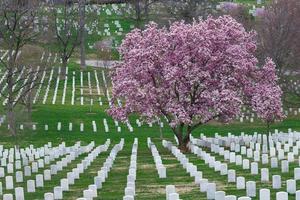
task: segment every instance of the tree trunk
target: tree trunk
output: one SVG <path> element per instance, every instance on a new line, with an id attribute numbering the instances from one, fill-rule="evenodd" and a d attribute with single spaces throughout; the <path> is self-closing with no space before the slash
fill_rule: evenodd
<path id="1" fill-rule="evenodd" d="M 62 64 L 61 75 L 61 79 L 64 80 L 66 75 L 66 70 L 68 62 L 68 59 L 65 57 L 63 57 L 62 60 Z"/>
<path id="2" fill-rule="evenodd" d="M 135 0 L 135 9 L 136 21 L 136 25 L 139 29 L 141 25 L 142 16 L 141 18 L 141 9 L 140 0 Z"/>
<path id="3" fill-rule="evenodd" d="M 159 124 L 160 134 L 160 138 L 162 141 L 163 137 L 163 136 L 161 124 L 161 120 L 159 120 L 158 122 Z"/>
<path id="4" fill-rule="evenodd" d="M 149 4 L 150 4 L 149 0 L 146 1 L 144 7 L 145 5 L 144 12 L 146 13 L 144 13 L 146 21 L 148 22 L 149 20 Z"/>
<path id="5" fill-rule="evenodd" d="M 186 133 L 188 134 L 184 136 L 183 135 L 182 133 L 177 133 L 175 134 L 178 140 L 178 148 L 183 152 L 189 152 L 190 150 L 188 146 L 188 145 L 190 141 L 190 134 Z"/>
<path id="6" fill-rule="evenodd" d="M 270 124 L 271 123 L 267 122 L 267 133 L 270 134 Z"/>
<path id="7" fill-rule="evenodd" d="M 14 83 L 14 72 L 15 62 L 14 62 L 12 50 L 10 49 L 9 55 L 9 59 L 8 63 L 9 67 L 8 66 L 7 84 L 7 102 L 6 106 L 7 110 L 7 114 L 9 129 L 10 134 L 14 136 L 16 135 L 16 127 L 15 123 L 16 123 L 14 112 L 14 93 L 13 89 Z"/>
<path id="8" fill-rule="evenodd" d="M 7 105 L 8 108 L 7 113 L 8 124 L 9 126 L 9 131 L 12 136 L 16 136 L 16 124 L 14 112 L 12 107 L 9 102 Z"/>
<path id="9" fill-rule="evenodd" d="M 31 121 L 32 109 L 32 90 L 31 88 L 28 92 L 27 103 L 27 107 L 26 105 L 27 109 L 28 120 Z"/>
<path id="10" fill-rule="evenodd" d="M 80 28 L 80 59 L 81 67 L 82 69 L 86 68 L 86 64 L 85 59 L 86 61 L 85 48 L 85 16 L 85 0 L 79 0 L 80 5 L 79 6 L 80 11 L 79 12 L 80 16 L 80 20 L 79 24 Z"/>

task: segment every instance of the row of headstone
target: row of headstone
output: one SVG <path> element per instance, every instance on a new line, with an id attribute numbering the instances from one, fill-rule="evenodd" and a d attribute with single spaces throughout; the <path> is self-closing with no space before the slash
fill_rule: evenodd
<path id="1" fill-rule="evenodd" d="M 54 68 L 52 68 L 50 74 L 46 88 L 46 89 L 43 99 L 42 103 L 45 104 L 46 104 L 46 103 L 50 89 L 51 84 L 53 76 L 54 70 Z"/>
<path id="2" fill-rule="evenodd" d="M 17 76 L 15 81 L 17 81 L 14 83 L 18 83 L 21 79 L 23 76 L 25 71 L 25 67 L 24 66 L 21 70 L 21 72 L 17 71 L 17 68 L 15 71 L 17 72 L 12 74 L 14 74 L 14 76 Z M 5 97 L 4 101 L 2 103 L 3 107 L 4 106 L 6 105 L 8 101 L 8 97 Z M 15 90 L 17 86 L 17 84 L 14 84 L 12 88 L 12 91 L 16 92 Z M 27 78 L 27 77 L 24 79 L 23 80 L 25 85 L 26 83 L 25 81 L 29 80 Z"/>
<path id="3" fill-rule="evenodd" d="M 147 138 L 147 143 L 148 147 L 151 151 L 152 155 L 153 156 L 156 167 L 157 173 L 158 171 L 159 178 L 166 178 L 166 167 L 163 165 L 161 157 L 159 154 L 159 153 L 154 143 L 153 144 L 150 138 Z"/>
<path id="4" fill-rule="evenodd" d="M 68 191 L 70 191 L 70 186 L 75 184 L 75 181 L 80 179 L 80 174 L 84 173 L 88 168 L 95 160 L 101 153 L 107 151 L 108 148 L 110 144 L 110 139 L 106 139 L 108 140 L 104 144 L 94 148 L 95 144 L 93 142 L 93 146 L 92 146 L 85 151 L 85 152 L 89 154 L 74 168 L 71 171 L 67 172 L 67 177 L 65 178 L 60 179 L 60 185 L 54 187 L 53 189 L 53 193 L 49 192 L 44 194 L 44 199 L 46 200 L 63 199 L 63 192 Z"/>
<path id="5" fill-rule="evenodd" d="M 56 82 L 54 90 L 54 96 L 53 94 L 52 104 L 56 104 L 57 94 L 60 81 L 61 69 L 61 67 L 59 67 L 58 70 L 57 79 L 56 77 Z"/>
<path id="6" fill-rule="evenodd" d="M 104 130 L 106 133 L 109 132 L 109 127 L 107 121 L 108 120 L 104 118 L 103 121 L 104 126 Z M 94 132 L 98 132 L 96 121 L 92 121 L 92 131 Z M 82 121 L 79 125 L 79 130 L 80 132 L 84 132 L 84 129 L 85 125 Z M 74 128 L 73 123 L 70 122 L 68 125 L 68 131 L 74 131 Z M 57 131 L 62 131 L 62 123 L 60 122 L 58 122 L 56 128 Z M 37 129 L 37 124 L 32 124 L 31 127 L 32 130 L 36 131 Z M 45 123 L 43 131 L 48 131 L 49 129 L 49 125 Z M 25 128 L 23 124 L 20 124 L 19 126 L 20 130 L 24 130 Z M 122 131 L 121 126 L 119 126 L 115 128 L 117 128 L 117 132 L 121 133 L 120 132 Z"/>
<path id="7" fill-rule="evenodd" d="M 205 162 L 209 164 L 209 167 L 214 167 L 216 171 L 220 171 L 221 175 L 228 175 L 228 182 L 236 182 L 237 189 L 245 189 L 246 186 L 248 196 L 255 196 L 255 187 L 256 183 L 253 181 L 249 181 L 245 183 L 245 177 L 237 177 L 236 179 L 236 174 L 235 170 L 231 170 L 227 169 L 227 164 L 216 160 L 215 158 L 200 148 L 191 144 L 191 148 L 194 153 L 201 158 L 205 160 Z M 224 156 L 224 158 L 237 165 L 243 165 L 243 169 L 249 169 L 249 160 L 245 159 L 242 161 L 240 155 L 235 157 L 234 152 L 229 153 L 224 153 L 224 149 L 219 150 L 219 154 Z M 291 194 L 296 194 L 296 182 L 300 177 L 300 168 L 294 168 L 294 179 L 290 179 L 285 182 L 287 186 L 286 191 Z M 272 189 L 280 189 L 282 184 L 281 177 L 280 175 L 272 175 Z M 269 182 L 269 172 L 268 168 L 262 168 L 261 171 L 261 182 Z M 258 174 L 258 163 L 252 161 L 251 166 L 251 174 L 255 175 Z M 289 168 L 288 165 L 288 160 L 282 160 L 282 173 L 287 172 Z M 212 152 L 216 151 L 215 144 L 212 144 Z M 290 158 L 290 162 L 294 161 Z M 260 147 L 257 144 L 256 147 Z M 235 158 L 240 158 L 236 160 Z M 193 144 L 193 137 L 192 142 Z M 290 157 L 292 156 L 287 156 Z"/>
<path id="8" fill-rule="evenodd" d="M 81 147 L 79 142 L 78 142 L 73 146 L 64 148 L 61 154 L 68 154 L 67 156 L 56 162 L 56 164 L 52 165 L 51 165 L 49 169 L 45 169 L 43 174 L 37 174 L 35 180 L 27 180 L 27 191 L 28 193 L 32 193 L 36 191 L 36 188 L 43 188 L 44 186 L 44 181 L 46 181 L 51 180 L 51 176 L 56 174 L 59 170 L 60 171 L 70 163 L 81 154 L 91 150 L 94 146 L 94 142 L 92 142 L 88 145 L 84 147 Z M 7 176 L 5 177 L 6 185 L 5 183 L 6 189 L 6 190 L 10 190 L 14 189 L 14 185 L 13 176 Z M 15 188 L 15 196 L 17 200 L 22 199 L 24 199 L 24 189 L 21 187 L 17 187 L 19 188 Z M 25 181 L 23 176 L 23 172 L 21 171 L 17 171 L 15 177 L 16 175 L 16 182 L 18 183 L 22 183 Z M 31 172 L 36 173 L 38 172 L 38 167 L 35 171 L 31 171 L 31 170 L 29 166 L 25 166 L 24 176 L 31 176 Z M 40 168 L 44 168 L 44 163 L 38 166 Z M 56 153 L 58 156 L 56 157 L 59 157 L 60 153 L 56 151 L 52 153 Z M 3 196 L 12 196 L 12 194 L 6 194 Z M 2 191 L 2 185 L 0 185 L 1 186 L 0 190 Z M 46 164 L 51 164 L 49 163 L 45 163 Z"/>
<path id="9" fill-rule="evenodd" d="M 176 191 L 176 189 L 174 185 L 167 185 L 166 188 L 166 200 L 180 200 L 179 197 L 179 195 Z"/>
<path id="10" fill-rule="evenodd" d="M 195 182 L 200 188 L 200 192 L 205 192 L 206 194 L 206 198 L 209 200 L 251 200 L 251 198 L 247 196 L 239 197 L 238 197 L 234 195 L 228 195 L 223 191 L 217 191 L 216 184 L 217 183 L 211 182 L 210 182 L 206 179 L 202 177 L 202 173 L 201 171 L 197 171 L 197 166 L 189 162 L 188 158 L 182 153 L 181 153 L 179 149 L 170 142 L 163 140 L 162 142 L 163 146 L 169 150 L 178 160 L 190 175 L 191 176 L 195 178 Z M 170 188 L 166 188 L 166 193 L 169 194 L 171 193 L 174 194 L 174 199 L 170 199 L 170 194 L 169 196 L 169 200 L 177 200 L 179 199 L 179 195 L 175 193 L 174 192 L 174 187 L 170 186 L 168 187 Z M 249 181 L 248 186 L 249 184 L 247 191 L 249 192 L 253 192 L 253 182 Z"/>
<path id="11" fill-rule="evenodd" d="M 48 141 L 48 144 L 47 144 L 42 147 L 38 148 L 34 148 L 34 147 L 35 146 L 31 145 L 29 147 L 17 149 L 17 148 L 4 149 L 2 145 L 0 147 L 1 167 L 6 167 L 11 169 L 9 170 L 14 170 L 14 165 L 13 165 L 15 162 L 15 168 L 17 169 L 21 169 L 21 165 L 26 166 L 30 163 L 40 163 L 43 162 L 48 163 L 52 161 L 57 158 L 65 152 L 69 151 L 69 147 L 66 147 L 64 142 L 62 142 L 59 146 L 55 147 L 52 147 L 52 143 Z M 75 146 L 80 146 L 80 142 L 76 142 Z M 44 156 L 44 160 L 40 160 L 43 158 Z M 38 160 L 38 162 L 35 162 L 35 160 Z"/>
<path id="12" fill-rule="evenodd" d="M 71 105 L 74 105 L 75 103 L 75 96 L 76 86 L 75 75 L 76 75 L 75 71 L 73 71 L 72 76 L 72 90 L 71 101 Z"/>
<path id="13" fill-rule="evenodd" d="M 99 96 L 101 95 L 100 86 L 99 87 L 100 83 L 99 85 L 98 73 L 97 70 L 94 70 L 94 75 L 96 83 L 97 93 L 98 97 Z"/>
<path id="14" fill-rule="evenodd" d="M 48 79 L 46 83 L 46 79 L 48 70 L 47 69 L 40 71 L 42 70 L 34 70 L 37 72 L 34 75 L 33 80 L 31 84 L 37 84 L 37 88 L 35 92 L 33 100 L 33 104 L 37 103 L 41 92 L 45 89 L 43 98 L 42 99 L 42 103 L 46 105 L 50 91 L 54 77 L 54 76 L 56 76 L 56 82 L 54 86 L 54 93 L 52 99 L 52 104 L 56 104 L 57 102 L 57 96 L 59 88 L 61 68 L 58 68 L 58 73 L 54 75 L 55 70 L 53 67 L 50 71 L 50 74 Z M 66 69 L 66 73 L 65 77 L 63 90 L 62 95 L 62 102 L 63 106 L 66 102 L 66 98 L 68 83 L 68 66 Z M 75 105 L 75 100 L 76 82 L 75 71 L 73 71 L 72 82 L 72 90 L 71 105 Z M 81 79 L 81 85 L 80 91 L 81 96 L 80 99 L 80 104 L 84 106 L 84 101 L 85 99 L 83 95 L 83 78 L 82 78 Z M 95 69 L 95 77 L 94 77 L 96 81 L 97 95 L 100 96 L 101 95 L 98 77 L 97 75 L 97 71 Z M 88 72 L 89 76 L 88 80 L 89 82 L 89 93 L 92 93 L 93 89 L 92 88 L 91 80 L 91 76 L 90 72 Z M 0 85 L 7 75 L 7 71 L 5 71 L 0 80 Z M 25 70 L 24 66 L 22 73 L 19 73 L 19 76 L 15 78 L 19 80 Z M 6 91 L 7 85 L 5 85 L 5 86 L 1 88 L 1 93 L 2 92 Z M 103 104 L 102 99 L 99 97 L 99 105 L 102 106 Z M 94 105 L 94 99 L 90 98 L 90 105 Z M 40 72 L 41 74 L 41 78 L 39 81 L 38 78 Z M 6 104 L 7 100 L 4 99 L 3 104 L 4 105 Z M 83 72 L 81 72 L 82 77 L 84 77 L 83 76 Z M 29 79 L 27 79 L 22 80 L 25 81 Z M 20 90 L 18 94 L 21 94 Z M 107 93 L 109 93 L 108 90 Z"/>
<path id="15" fill-rule="evenodd" d="M 165 140 L 163 140 L 162 143 L 163 147 L 167 148 L 171 153 L 175 156 L 182 166 L 190 176 L 194 178 L 196 184 L 200 186 L 200 191 L 206 193 L 207 199 L 214 199 L 216 190 L 216 184 L 212 182 L 208 182 L 208 179 L 204 179 L 202 175 L 202 171 L 198 171 L 197 168 L 197 166 L 190 162 L 189 161 L 185 154 L 184 154 L 175 146 L 170 142 Z M 179 197 L 174 199 L 179 199 Z"/>
<path id="16" fill-rule="evenodd" d="M 41 92 L 43 84 L 44 84 L 44 82 L 46 75 L 46 70 L 44 70 L 42 76 L 42 77 L 39 83 L 38 82 L 38 87 L 35 94 L 33 101 L 33 104 L 36 104 L 37 101 Z"/>
<path id="17" fill-rule="evenodd" d="M 134 142 L 132 147 L 132 151 L 130 159 L 129 173 L 127 176 L 127 183 L 124 192 L 123 200 L 134 200 L 136 192 L 135 194 L 136 189 L 135 184 L 136 179 L 137 163 L 137 157 L 138 143 L 138 139 L 136 138 L 135 137 Z"/>
<path id="18" fill-rule="evenodd" d="M 88 189 L 87 189 L 83 191 L 83 198 L 79 198 L 78 200 L 82 199 L 91 200 L 94 198 L 98 197 L 97 190 L 102 188 L 102 186 L 105 182 L 116 158 L 118 153 L 123 149 L 124 143 L 124 139 L 122 138 L 120 142 L 113 147 L 109 155 L 101 168 L 102 169 L 97 172 L 97 176 L 94 177 L 94 184 L 88 186 Z"/>

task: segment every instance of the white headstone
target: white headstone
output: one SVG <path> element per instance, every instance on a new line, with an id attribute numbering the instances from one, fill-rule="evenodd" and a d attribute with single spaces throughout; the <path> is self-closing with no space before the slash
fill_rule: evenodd
<path id="1" fill-rule="evenodd" d="M 6 176 L 5 178 L 6 186 L 6 190 L 9 190 L 14 189 L 13 177 L 11 176 Z"/>
<path id="2" fill-rule="evenodd" d="M 68 179 L 64 178 L 65 179 L 61 179 L 60 182 L 62 190 L 63 191 L 69 191 L 69 186 Z"/>
<path id="3" fill-rule="evenodd" d="M 225 200 L 225 192 L 223 191 L 219 191 L 215 192 L 215 200 Z"/>
<path id="4" fill-rule="evenodd" d="M 21 171 L 17 171 L 16 174 L 16 182 L 19 183 L 23 182 L 23 172 Z"/>
<path id="5" fill-rule="evenodd" d="M 51 171 L 49 170 L 44 170 L 44 180 L 46 181 L 51 180 Z"/>
<path id="6" fill-rule="evenodd" d="M 123 200 L 134 200 L 134 197 L 132 196 L 127 196 L 129 195 L 125 196 L 124 195 Z"/>
<path id="7" fill-rule="evenodd" d="M 225 198 L 225 200 L 237 200 L 237 197 L 233 195 L 226 195 Z"/>
<path id="8" fill-rule="evenodd" d="M 228 182 L 230 183 L 234 183 L 236 180 L 236 174 L 235 170 L 228 170 Z"/>
<path id="9" fill-rule="evenodd" d="M 238 200 L 251 200 L 251 198 L 249 197 L 239 197 Z"/>
<path id="10" fill-rule="evenodd" d="M 60 200 L 63 199 L 63 194 L 62 187 L 58 186 L 54 187 L 54 199 Z"/>
<path id="11" fill-rule="evenodd" d="M 243 169 L 250 169 L 250 163 L 248 159 L 243 159 Z"/>
<path id="12" fill-rule="evenodd" d="M 29 166 L 25 166 L 24 169 L 24 174 L 27 178 L 27 176 L 31 176 L 31 167 Z"/>
<path id="13" fill-rule="evenodd" d="M 175 186 L 173 185 L 167 185 L 166 188 L 166 199 L 168 200 L 169 198 L 168 199 L 169 195 L 169 194 L 177 192 L 176 191 Z"/>
<path id="14" fill-rule="evenodd" d="M 91 199 L 92 200 L 93 198 L 93 191 L 88 189 L 89 190 L 84 190 L 83 193 L 83 197 L 87 199 Z"/>
<path id="15" fill-rule="evenodd" d="M 213 199 L 215 199 L 216 188 L 216 184 L 214 183 L 208 183 L 207 186 L 207 192 L 206 190 L 207 194 L 207 198 L 208 200 Z"/>
<path id="16" fill-rule="evenodd" d="M 287 190 L 286 191 L 290 194 L 295 194 L 296 192 L 296 181 L 292 179 L 290 179 L 286 181 Z"/>
<path id="17" fill-rule="evenodd" d="M 261 171 L 261 181 L 264 182 L 269 182 L 269 169 L 267 168 L 262 168 Z"/>
<path id="18" fill-rule="evenodd" d="M 11 194 L 4 194 L 3 196 L 3 200 L 13 200 L 13 195 Z"/>
<path id="19" fill-rule="evenodd" d="M 268 189 L 260 189 L 259 194 L 259 199 L 264 200 L 270 200 L 270 190 Z"/>
<path id="20" fill-rule="evenodd" d="M 45 193 L 44 196 L 44 200 L 54 200 L 54 196 L 53 193 Z"/>
<path id="21" fill-rule="evenodd" d="M 207 187 L 208 181 L 207 179 L 201 179 L 200 182 L 200 191 L 202 192 L 206 192 L 207 191 Z"/>
<path id="22" fill-rule="evenodd" d="M 35 191 L 35 181 L 33 180 L 27 180 L 27 192 L 30 193 L 34 193 Z"/>
<path id="23" fill-rule="evenodd" d="M 288 193 L 286 192 L 277 192 L 276 195 L 276 200 L 288 200 Z"/>
<path id="24" fill-rule="evenodd" d="M 251 165 L 251 174 L 253 175 L 257 175 L 258 173 L 258 163 L 256 162 L 252 162 Z"/>
<path id="25" fill-rule="evenodd" d="M 281 176 L 279 175 L 273 175 L 272 178 L 272 188 L 275 189 L 280 189 L 281 187 Z"/>
<path id="26" fill-rule="evenodd" d="M 42 174 L 37 174 L 36 177 L 36 186 L 37 188 L 44 187 L 44 179 Z"/>
<path id="27" fill-rule="evenodd" d="M 295 200 L 300 200 L 300 190 L 296 191 L 296 196 Z"/>
<path id="28" fill-rule="evenodd" d="M 300 180 L 300 168 L 294 168 L 294 179 L 296 180 Z"/>
<path id="29" fill-rule="evenodd" d="M 22 187 L 18 187 L 16 188 L 15 189 L 15 196 L 16 200 L 24 200 L 25 199 L 24 194 L 24 189 Z"/>
<path id="30" fill-rule="evenodd" d="M 281 172 L 283 173 L 287 173 L 289 170 L 289 162 L 286 160 L 282 160 L 281 163 Z"/>
<path id="31" fill-rule="evenodd" d="M 179 200 L 179 194 L 177 193 L 173 193 L 169 194 L 168 200 Z"/>
<path id="32" fill-rule="evenodd" d="M 247 181 L 246 184 L 246 192 L 247 196 L 251 197 L 255 197 L 256 195 L 256 185 L 255 181 Z"/>
<path id="33" fill-rule="evenodd" d="M 236 187 L 238 190 L 245 189 L 245 178 L 243 177 L 237 177 Z"/>
<path id="34" fill-rule="evenodd" d="M 271 160 L 271 168 L 278 168 L 278 159 L 276 157 L 272 157 Z"/>

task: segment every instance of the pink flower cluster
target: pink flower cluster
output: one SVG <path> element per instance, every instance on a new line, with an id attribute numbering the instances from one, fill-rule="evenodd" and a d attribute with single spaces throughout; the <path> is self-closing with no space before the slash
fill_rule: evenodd
<path id="1" fill-rule="evenodd" d="M 154 23 L 150 23 L 145 30 L 135 29 L 126 36 L 119 50 L 123 60 L 116 67 L 112 75 L 113 89 L 113 105 L 107 112 L 118 120 L 126 120 L 130 114 L 136 113 L 150 121 L 158 116 L 164 116 L 172 127 L 176 127 L 181 124 L 188 125 L 192 127 L 205 123 L 213 119 L 219 119 L 227 123 L 240 114 L 241 106 L 245 104 L 252 106 L 259 116 L 267 120 L 271 117 L 281 117 L 281 91 L 276 82 L 276 76 L 273 62 L 269 59 L 262 69 L 257 66 L 258 62 L 254 54 L 256 49 L 255 32 L 246 32 L 242 25 L 229 16 L 223 16 L 215 19 L 210 17 L 206 20 L 195 21 L 192 25 L 181 22 L 174 23 L 168 28 L 160 28 Z M 122 102 L 122 107 L 116 103 L 119 98 Z"/>
<path id="2" fill-rule="evenodd" d="M 256 84 L 252 98 L 251 104 L 253 109 L 261 119 L 268 123 L 271 123 L 275 121 L 281 120 L 285 117 L 282 111 L 282 103 L 281 98 L 282 92 L 281 88 L 277 85 L 277 81 L 278 77 L 276 75 L 276 70 L 275 65 L 271 59 L 266 59 L 266 63 L 263 67 L 257 74 L 258 83 Z"/>

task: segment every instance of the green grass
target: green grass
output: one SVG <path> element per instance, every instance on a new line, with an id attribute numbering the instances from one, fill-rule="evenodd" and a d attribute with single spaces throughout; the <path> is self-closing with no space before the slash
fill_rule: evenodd
<path id="1" fill-rule="evenodd" d="M 107 98 L 103 94 L 104 89 L 101 71 L 108 75 L 109 71 L 105 69 L 97 70 L 101 93 L 101 96 L 96 95 L 94 68 L 88 67 L 84 72 L 84 96 L 86 100 L 85 105 L 80 106 L 80 66 L 75 63 L 79 52 L 76 52 L 69 64 L 69 75 L 67 84 L 66 105 L 61 105 L 64 80 L 60 80 L 56 105 L 52 105 L 52 102 L 56 80 L 58 63 L 53 65 L 55 70 L 46 104 L 42 106 L 42 102 L 49 76 L 48 72 L 37 103 L 33 108 L 32 120 L 37 126 L 37 130 L 33 131 L 28 119 L 24 116 L 23 107 L 17 107 L 16 111 L 18 115 L 18 124 L 26 124 L 25 131 L 18 130 L 17 138 L 10 136 L 4 123 L 0 128 L 0 144 L 8 148 L 17 145 L 24 148 L 31 144 L 37 147 L 42 146 L 50 140 L 55 146 L 64 141 L 69 146 L 80 140 L 83 145 L 93 141 L 98 145 L 104 144 L 107 139 L 111 139 L 111 144 L 107 152 L 101 153 L 91 165 L 70 188 L 70 192 L 64 192 L 64 199 L 73 200 L 82 196 L 83 190 L 87 189 L 88 185 L 93 183 L 93 178 L 101 168 L 113 146 L 119 142 L 121 138 L 125 139 L 124 149 L 119 152 L 106 181 L 98 192 L 98 199 L 105 200 L 111 200 L 122 199 L 126 185 L 126 179 L 129 167 L 131 151 L 134 138 L 139 138 L 137 163 L 136 200 L 154 199 L 165 200 L 165 186 L 173 183 L 183 200 L 206 199 L 206 195 L 200 192 L 193 179 L 185 171 L 176 159 L 161 143 L 159 126 L 155 125 L 151 128 L 145 123 L 139 128 L 135 122 L 138 116 L 132 116 L 130 120 L 134 130 L 130 132 L 125 124 L 121 124 L 122 132 L 118 133 L 112 118 L 105 113 L 108 108 Z M 232 134 L 239 135 L 243 132 L 248 134 L 259 133 L 266 133 L 266 125 L 256 119 L 253 123 L 247 122 L 242 123 L 235 121 L 228 124 L 221 124 L 214 122 L 201 126 L 193 132 L 193 137 L 199 137 L 201 133 L 212 138 L 216 132 L 222 135 Z M 208 167 L 202 160 L 191 153 L 186 153 L 189 160 L 196 165 L 206 178 L 217 183 L 217 189 L 226 191 L 226 193 L 241 196 L 245 196 L 245 190 L 236 191 L 234 183 L 227 184 L 227 176 L 221 176 Z M 25 199 L 43 199 L 43 194 L 52 191 L 54 187 L 60 184 L 60 179 L 65 177 L 87 154 L 83 154 L 50 180 L 45 182 L 45 187 L 37 189 L 35 193 L 26 194 Z M 167 169 L 167 178 L 159 180 L 152 155 L 146 144 L 147 137 L 151 137 L 158 150 Z M 124 33 L 130 31 L 130 26 L 135 23 L 130 19 L 114 14 L 108 17 L 103 13 L 99 16 L 90 14 L 88 24 L 99 19 L 100 29 L 106 23 L 110 23 L 114 20 L 119 20 L 124 29 Z M 289 128 L 300 131 L 300 115 L 296 116 L 290 116 L 282 122 L 271 126 L 272 130 L 276 129 L 287 132 Z M 235 169 L 238 176 L 244 176 L 248 180 L 254 180 L 258 182 L 257 188 L 270 188 L 270 183 L 260 183 L 260 177 L 251 175 L 249 171 L 228 163 L 229 169 Z M 71 106 L 72 72 L 76 71 L 76 88 L 75 105 Z M 174 135 L 166 123 L 162 129 L 164 139 L 174 142 Z M 96 34 L 88 35 L 87 43 L 92 43 L 107 38 Z M 93 95 L 88 94 L 87 72 L 91 72 L 91 81 L 93 88 Z M 290 172 L 283 175 L 283 181 L 292 177 L 292 167 L 298 166 L 297 159 L 290 167 Z M 57 51 L 56 43 L 42 45 L 51 51 Z M 299 98 L 291 95 L 288 99 L 295 105 L 299 105 Z M 108 120 L 109 132 L 105 134 L 103 122 L 104 117 Z M 96 51 L 87 49 L 88 58 L 95 58 Z M 281 174 L 280 169 L 270 169 L 270 175 Z M 97 123 L 97 133 L 92 132 L 92 120 Z M 238 0 L 241 2 L 255 4 L 255 0 Z M 57 131 L 57 122 L 62 122 L 62 131 Z M 123 36 L 113 36 L 119 44 Z M 96 100 L 100 97 L 104 105 L 100 107 Z M 68 130 L 69 122 L 73 123 L 73 132 Z M 80 123 L 84 123 L 84 132 L 79 131 Z M 224 160 L 218 155 L 211 153 L 218 160 Z M 89 105 L 90 98 L 94 99 L 94 106 Z M 114 50 L 112 58 L 119 58 Z M 4 107 L 0 105 L 0 113 L 4 113 Z M 44 130 L 45 123 L 49 126 L 49 131 Z M 36 174 L 24 180 L 35 179 Z M 27 188 L 25 183 L 15 185 Z M 272 190 L 272 199 L 274 199 L 276 190 Z M 111 26 L 112 33 L 116 30 L 116 26 Z M 0 182 L 5 183 L 4 179 L 0 177 Z M 4 194 L 14 192 L 5 190 Z M 292 194 L 288 199 L 295 199 Z M 285 184 L 281 190 L 285 190 Z M 44 167 L 49 168 L 50 164 Z M 262 165 L 258 167 L 268 167 Z"/>
<path id="2" fill-rule="evenodd" d="M 137 194 L 136 199 L 144 200 L 145 199 L 165 199 L 165 186 L 169 184 L 175 185 L 182 199 L 206 199 L 205 194 L 200 192 L 198 188 L 173 155 L 166 149 L 162 147 L 159 135 L 159 128 L 155 125 L 150 129 L 147 124 L 139 128 L 133 123 L 135 116 L 131 119 L 134 130 L 133 134 L 129 132 L 126 126 L 122 125 L 122 133 L 117 133 L 113 120 L 106 114 L 107 104 L 102 107 L 96 105 L 92 107 L 92 114 L 90 114 L 90 106 L 52 105 L 48 104 L 44 105 L 35 105 L 32 120 L 37 123 L 37 132 L 27 129 L 23 131 L 19 131 L 18 140 L 18 144 L 23 147 L 33 144 L 38 147 L 50 141 L 55 145 L 65 141 L 67 145 L 71 145 L 78 141 L 82 141 L 84 145 L 91 141 L 95 141 L 97 145 L 103 144 L 107 138 L 111 139 L 112 143 L 108 151 L 100 154 L 100 155 L 74 185 L 70 187 L 70 191 L 64 193 L 64 199 L 75 199 L 81 197 L 83 190 L 87 189 L 88 185 L 93 183 L 93 178 L 101 168 L 113 145 L 119 142 L 121 138 L 125 138 L 124 150 L 120 151 L 109 174 L 107 181 L 103 184 L 103 188 L 98 191 L 98 199 L 112 200 L 117 199 L 122 199 L 125 187 L 133 141 L 136 136 L 139 140 L 136 191 Z M 209 124 L 198 128 L 193 134 L 196 138 L 202 133 L 208 136 L 213 136 L 215 132 L 225 135 L 229 132 L 239 135 L 241 132 L 250 133 L 256 132 L 261 133 L 266 131 L 265 125 L 258 121 L 252 123 L 241 123 L 235 122 L 227 125 L 217 124 Z M 208 167 L 202 160 L 191 154 L 186 154 L 191 162 L 197 165 L 198 169 L 202 171 L 204 177 L 217 183 L 217 188 L 226 191 L 227 194 L 234 194 L 240 196 L 245 195 L 245 190 L 235 191 L 235 184 L 226 182 L 227 176 L 216 176 L 216 172 Z M 45 187 L 39 189 L 34 193 L 26 195 L 26 199 L 43 199 L 44 192 L 51 192 L 54 186 L 60 185 L 59 180 L 66 177 L 67 172 L 77 165 L 84 156 L 83 155 L 49 181 L 45 182 Z M 167 168 L 167 179 L 159 179 L 151 153 L 146 144 L 147 137 L 151 137 L 157 147 L 162 159 L 162 161 Z M 278 124 L 272 125 L 272 129 L 276 128 L 285 132 L 289 128 L 300 130 L 300 121 L 299 117 L 291 117 Z M 237 176 L 241 175 L 245 176 L 246 180 L 258 180 L 257 189 L 264 187 L 270 188 L 270 184 L 264 184 L 260 183 L 260 177 L 250 175 L 248 170 L 244 170 L 232 164 L 228 164 L 229 169 L 233 169 L 237 170 Z M 1 143 L 7 147 L 11 147 L 15 144 L 14 139 L 7 134 L 7 131 L 2 125 L 1 130 Z M 165 139 L 173 141 L 173 134 L 167 125 L 163 129 L 163 135 Z M 104 116 L 108 120 L 110 131 L 109 133 L 104 133 L 103 121 Z M 98 133 L 93 133 L 91 123 L 92 119 L 96 121 L 98 129 Z M 80 122 L 85 123 L 85 130 L 82 134 L 78 128 Z M 68 122 L 74 122 L 74 131 L 68 132 Z M 58 121 L 62 122 L 62 129 L 59 133 L 56 129 Z M 279 169 L 272 169 L 269 174 L 280 174 Z M 284 175 L 284 180 L 291 178 L 292 169 L 289 173 Z M 43 131 L 45 122 L 49 125 L 49 131 Z M 297 166 L 296 162 L 290 165 L 290 169 Z M 223 160 L 220 156 L 215 155 L 217 160 Z M 25 180 L 34 178 L 34 175 Z M 11 191 L 3 191 L 7 193 Z M 290 199 L 294 199 L 292 195 Z"/>

